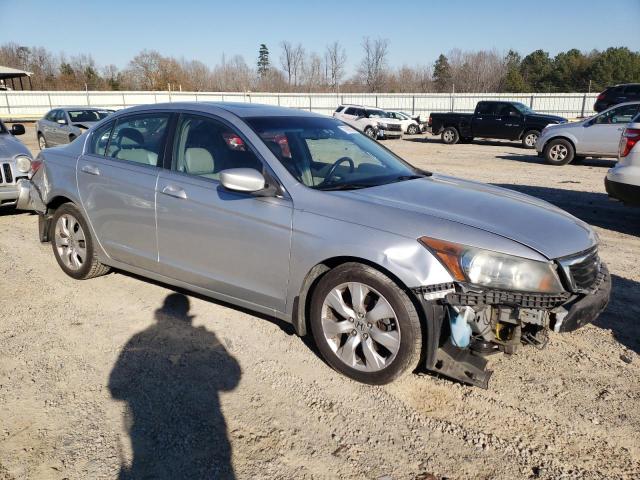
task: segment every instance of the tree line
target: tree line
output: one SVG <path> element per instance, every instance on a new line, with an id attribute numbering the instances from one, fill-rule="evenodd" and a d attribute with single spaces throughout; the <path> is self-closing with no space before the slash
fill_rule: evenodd
<path id="1" fill-rule="evenodd" d="M 322 52 L 309 51 L 300 43 L 281 41 L 274 56 L 266 44 L 259 45 L 256 63 L 249 64 L 242 55 L 223 56 L 218 64 L 209 66 L 198 60 L 177 59 L 153 50 L 143 50 L 128 62 L 125 68 L 120 69 L 114 65 L 98 66 L 90 54 L 69 56 L 53 53 L 43 47 L 28 47 L 9 42 L 0 46 L 0 65 L 31 71 L 33 88 L 40 90 L 162 90 L 205 91 L 332 92 L 387 92 L 410 93 L 447 92 L 576 92 L 599 91 L 610 85 L 618 83 L 640 82 L 640 53 L 624 47 L 614 47 L 601 51 L 582 52 L 574 48 L 551 57 L 548 52 L 537 50 L 524 56 L 512 49 L 505 54 L 492 50 L 464 51 L 455 49 L 438 57 L 435 62 L 391 67 L 389 55 L 390 42 L 386 39 L 364 37 L 361 44 L 362 52 L 353 72 L 349 74 L 346 51 L 338 41 L 328 44 Z"/>

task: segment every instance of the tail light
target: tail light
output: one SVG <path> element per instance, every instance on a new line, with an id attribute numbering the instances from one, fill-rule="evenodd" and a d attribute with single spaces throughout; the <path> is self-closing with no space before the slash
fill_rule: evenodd
<path id="1" fill-rule="evenodd" d="M 627 128 L 623 133 L 620 141 L 619 150 L 619 158 L 626 157 L 634 147 L 639 140 L 640 142 L 640 129 L 632 128 Z"/>
<path id="2" fill-rule="evenodd" d="M 428 119 L 428 126 L 432 126 L 432 116 L 430 115 Z"/>
<path id="3" fill-rule="evenodd" d="M 605 93 L 607 92 L 603 92 L 601 93 L 597 96 L 597 100 L 599 101 L 604 99 L 605 97 Z"/>
<path id="4" fill-rule="evenodd" d="M 29 173 L 29 176 L 31 176 L 37 172 L 41 167 L 43 163 L 42 160 L 38 159 L 32 160 Z"/>

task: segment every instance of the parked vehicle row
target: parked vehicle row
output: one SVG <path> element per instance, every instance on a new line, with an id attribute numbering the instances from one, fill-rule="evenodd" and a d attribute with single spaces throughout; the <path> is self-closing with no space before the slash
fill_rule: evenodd
<path id="1" fill-rule="evenodd" d="M 640 83 L 632 83 L 630 84 L 622 84 L 609 87 L 599 94 L 593 108 L 596 112 L 600 112 L 618 104 L 633 101 L 640 101 Z"/>
<path id="2" fill-rule="evenodd" d="M 427 369 L 469 384 L 486 387 L 490 376 L 484 356 L 499 351 L 511 353 L 522 343 L 545 346 L 548 331 L 570 332 L 595 319 L 608 303 L 611 285 L 609 273 L 598 255 L 598 237 L 589 225 L 546 202 L 508 190 L 427 172 L 414 167 L 367 136 L 337 119 L 281 107 L 219 103 L 173 103 L 129 108 L 105 118 L 67 146 L 42 151 L 33 166 L 31 181 L 21 179 L 19 207 L 39 212 L 40 240 L 50 242 L 59 267 L 74 279 L 87 279 L 104 274 L 114 267 L 240 305 L 291 322 L 300 336 L 311 332 L 321 354 L 334 369 L 358 381 L 383 385 L 422 363 Z"/>
<path id="3" fill-rule="evenodd" d="M 621 201 L 632 206 L 640 206 L 640 113 L 632 121 L 628 123 L 621 137 L 619 144 L 619 159 L 616 166 L 608 171 L 605 181 L 605 187 L 607 192 L 610 197 Z"/>

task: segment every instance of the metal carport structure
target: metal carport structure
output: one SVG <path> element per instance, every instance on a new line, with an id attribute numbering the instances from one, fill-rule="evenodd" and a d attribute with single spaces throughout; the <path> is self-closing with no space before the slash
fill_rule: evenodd
<path id="1" fill-rule="evenodd" d="M 7 82 L 11 80 L 11 86 L 12 90 L 15 90 L 15 80 L 18 79 L 19 80 L 20 90 L 24 90 L 23 79 L 24 77 L 28 78 L 29 82 L 29 89 L 32 90 L 31 72 L 29 72 L 0 65 L 0 86 L 8 87 Z"/>

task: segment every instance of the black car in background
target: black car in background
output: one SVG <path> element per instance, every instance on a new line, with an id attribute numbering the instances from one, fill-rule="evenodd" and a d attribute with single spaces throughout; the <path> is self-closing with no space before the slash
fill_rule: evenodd
<path id="1" fill-rule="evenodd" d="M 471 142 L 475 138 L 483 138 L 520 140 L 525 148 L 533 148 L 542 130 L 549 124 L 566 123 L 567 119 L 557 116 L 537 113 L 522 103 L 509 101 L 482 101 L 477 103 L 474 113 L 431 113 L 428 124 L 433 135 L 442 135 L 442 141 L 447 144 Z"/>
<path id="2" fill-rule="evenodd" d="M 598 96 L 593 108 L 596 112 L 600 112 L 610 107 L 621 103 L 633 101 L 640 101 L 640 83 L 632 83 L 628 84 L 624 84 L 608 87 L 601 93 Z"/>

